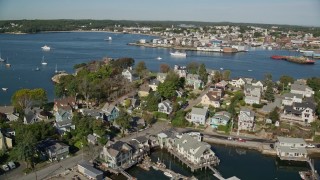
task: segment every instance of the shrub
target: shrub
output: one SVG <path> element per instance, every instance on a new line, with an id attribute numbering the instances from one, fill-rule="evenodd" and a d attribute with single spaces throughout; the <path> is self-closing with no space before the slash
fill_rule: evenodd
<path id="1" fill-rule="evenodd" d="M 263 106 L 263 104 L 253 104 L 252 107 L 255 108 L 262 108 Z"/>

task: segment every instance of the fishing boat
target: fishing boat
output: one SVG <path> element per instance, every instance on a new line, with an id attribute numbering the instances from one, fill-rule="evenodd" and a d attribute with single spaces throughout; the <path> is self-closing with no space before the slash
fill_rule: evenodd
<path id="1" fill-rule="evenodd" d="M 45 45 L 42 47 L 41 47 L 43 51 L 50 51 L 51 49 L 49 46 Z"/>
<path id="2" fill-rule="evenodd" d="M 112 41 L 112 37 L 109 36 L 107 39 L 103 39 L 106 41 Z"/>
<path id="3" fill-rule="evenodd" d="M 177 52 L 173 52 L 169 53 L 173 56 L 180 57 L 185 57 L 188 55 L 184 52 L 175 51 Z"/>
<path id="4" fill-rule="evenodd" d="M 164 172 L 164 175 L 171 178 L 173 177 L 171 173 L 167 172 Z"/>
<path id="5" fill-rule="evenodd" d="M 159 55 L 159 57 L 157 57 L 157 60 L 161 60 L 162 59 Z"/>
<path id="6" fill-rule="evenodd" d="M 43 65 L 47 65 L 47 62 L 45 62 L 44 57 L 43 55 L 41 63 Z"/>
<path id="7" fill-rule="evenodd" d="M 6 63 L 7 61 L 6 66 L 7 67 L 11 67 L 11 64 L 9 62 L 8 57 Z"/>
<path id="8" fill-rule="evenodd" d="M 7 91 L 9 89 L 7 88 L 2 88 L 3 91 Z"/>

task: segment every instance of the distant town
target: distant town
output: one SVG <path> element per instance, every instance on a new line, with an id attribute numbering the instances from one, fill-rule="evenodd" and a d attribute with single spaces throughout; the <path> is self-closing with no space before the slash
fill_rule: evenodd
<path id="1" fill-rule="evenodd" d="M 227 178 L 215 168 L 225 159 L 219 157 L 211 147 L 217 144 L 253 149 L 270 156 L 276 156 L 283 161 L 298 161 L 307 163 L 310 170 L 300 172 L 301 177 L 312 179 L 320 179 L 311 158 L 320 155 L 320 77 L 312 77 L 298 80 L 285 74 L 275 81 L 271 74 L 265 74 L 264 79 L 244 77 L 231 78 L 232 71 L 222 69 L 209 69 L 203 63 L 191 62 L 186 65 L 177 64 L 172 67 L 164 63 L 159 66 L 160 72 L 153 72 L 148 69 L 144 61 L 135 62 L 134 58 L 126 57 L 115 59 L 105 57 L 91 62 L 74 65 L 74 74 L 56 71 L 53 79 L 56 98 L 52 103 L 48 101 L 47 92 L 43 89 L 21 89 L 15 92 L 11 99 L 11 106 L 0 106 L 0 161 L 2 172 L 0 178 L 8 176 L 29 179 L 107 179 L 120 174 L 128 179 L 136 179 L 126 171 L 133 166 L 138 166 L 147 171 L 152 169 L 163 172 L 165 176 L 174 179 L 198 179 L 194 176 L 188 177 L 173 171 L 160 160 L 155 162 L 150 159 L 150 155 L 154 150 L 162 149 L 188 167 L 191 172 L 200 171 L 204 169 L 210 170 L 217 179 L 240 179 L 235 175 Z M 247 52 L 247 46 L 269 49 L 284 49 L 300 51 L 302 57 L 316 59 L 320 57 L 320 29 L 312 27 L 294 27 L 292 31 L 287 26 L 230 24 L 226 25 L 178 24 L 171 25 L 169 21 L 159 28 L 156 23 L 149 26 L 131 22 L 111 22 L 105 27 L 101 21 L 79 20 L 76 26 L 49 26 L 61 21 L 33 21 L 27 26 L 25 21 L 0 21 L 0 33 L 35 33 L 49 31 L 104 31 L 118 33 L 136 33 L 156 36 L 150 41 L 143 39 L 128 45 L 171 48 L 178 50 L 172 56 L 186 56 L 184 52 L 189 50 L 228 53 Z M 38 23 L 44 23 L 43 29 L 39 29 Z M 128 23 L 132 26 L 119 25 Z"/>

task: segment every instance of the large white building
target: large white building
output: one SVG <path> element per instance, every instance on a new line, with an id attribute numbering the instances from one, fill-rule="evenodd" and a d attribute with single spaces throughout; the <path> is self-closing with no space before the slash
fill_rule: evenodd
<path id="1" fill-rule="evenodd" d="M 278 157 L 282 160 L 306 160 L 307 158 L 306 143 L 302 138 L 294 138 L 278 137 L 278 139 L 276 143 L 275 142 L 275 147 Z"/>

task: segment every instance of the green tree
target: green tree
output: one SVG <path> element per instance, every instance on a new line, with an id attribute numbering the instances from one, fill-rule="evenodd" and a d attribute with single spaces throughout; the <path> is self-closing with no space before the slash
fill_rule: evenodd
<path id="1" fill-rule="evenodd" d="M 223 80 L 228 81 L 230 79 L 231 71 L 229 70 L 225 70 L 224 72 L 223 70 L 222 78 Z"/>
<path id="2" fill-rule="evenodd" d="M 198 73 L 199 65 L 197 62 L 190 62 L 189 64 L 188 62 L 186 69 L 187 67 L 188 72 L 192 74 L 197 74 Z"/>
<path id="3" fill-rule="evenodd" d="M 262 33 L 260 32 L 255 32 L 254 34 L 254 38 L 257 38 L 262 37 Z"/>
<path id="4" fill-rule="evenodd" d="M 266 100 L 270 101 L 268 102 L 273 102 L 275 98 L 274 95 L 273 87 L 273 83 L 272 82 L 268 82 L 267 85 L 267 87 L 264 95 Z"/>
<path id="5" fill-rule="evenodd" d="M 180 110 L 176 112 L 174 118 L 172 120 L 172 126 L 177 127 L 185 127 L 188 123 L 185 118 L 185 111 L 181 110 Z"/>
<path id="6" fill-rule="evenodd" d="M 279 109 L 280 108 L 276 107 L 269 113 L 268 117 L 270 117 L 268 118 L 272 120 L 272 123 L 274 123 L 279 120 Z"/>
<path id="7" fill-rule="evenodd" d="M 158 103 L 160 102 L 161 98 L 161 96 L 155 92 L 151 92 L 146 98 L 145 105 L 144 103 L 143 109 L 148 111 L 150 112 L 157 111 L 158 109 Z"/>
<path id="8" fill-rule="evenodd" d="M 223 77 L 222 78 L 222 73 L 219 71 L 215 71 L 213 79 L 214 82 L 217 83 L 221 81 Z"/>
<path id="9" fill-rule="evenodd" d="M 280 82 L 280 87 L 283 91 L 283 87 L 287 87 L 290 82 L 291 84 L 295 81 L 294 80 L 291 76 L 284 75 L 282 76 L 281 76 L 279 80 Z"/>
<path id="10" fill-rule="evenodd" d="M 25 109 L 26 107 L 30 107 L 36 105 L 37 105 L 41 106 L 47 102 L 47 95 L 45 90 L 40 88 L 38 89 L 21 89 L 15 92 L 12 97 L 11 100 L 13 105 L 16 109 L 21 110 Z"/>
<path id="11" fill-rule="evenodd" d="M 313 78 L 308 78 L 307 81 L 307 85 L 313 89 L 313 91 L 317 92 L 320 91 L 320 77 L 311 77 Z"/>
<path id="12" fill-rule="evenodd" d="M 205 64 L 202 63 L 199 68 L 199 74 L 198 72 L 200 79 L 200 80 L 204 82 L 204 84 L 207 84 L 208 78 L 208 73 L 207 73 Z"/>
<path id="13" fill-rule="evenodd" d="M 146 69 L 146 65 L 144 61 L 140 61 L 136 66 L 135 71 L 140 77 L 144 76 L 146 72 L 147 68 Z"/>
<path id="14" fill-rule="evenodd" d="M 163 97 L 167 99 L 170 99 L 176 96 L 177 84 L 171 81 L 166 81 L 166 80 L 162 83 L 160 83 L 157 89 L 157 92 Z"/>
<path id="15" fill-rule="evenodd" d="M 122 132 L 123 135 L 124 133 L 124 131 L 130 127 L 130 123 L 129 122 L 130 117 L 122 108 L 119 113 L 119 115 L 117 119 L 115 121 L 116 123 L 120 128 Z"/>

